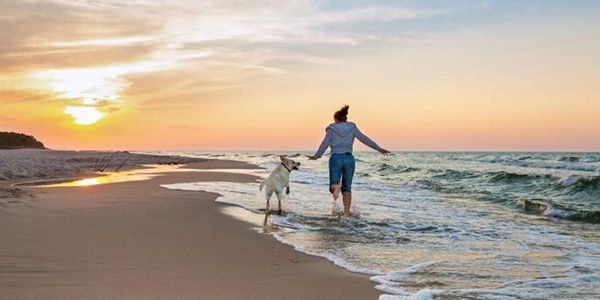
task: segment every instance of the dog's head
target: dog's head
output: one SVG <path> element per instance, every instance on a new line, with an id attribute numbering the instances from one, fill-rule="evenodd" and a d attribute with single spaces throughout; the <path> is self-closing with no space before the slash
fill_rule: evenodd
<path id="1" fill-rule="evenodd" d="M 287 156 L 283 155 L 281 157 L 280 155 L 281 163 L 284 165 L 290 170 L 298 170 L 298 168 L 301 164 L 300 163 L 288 158 Z"/>

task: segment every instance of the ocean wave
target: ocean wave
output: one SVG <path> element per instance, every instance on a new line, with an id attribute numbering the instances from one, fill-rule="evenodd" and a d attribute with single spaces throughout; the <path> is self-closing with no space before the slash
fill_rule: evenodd
<path id="1" fill-rule="evenodd" d="M 579 162 L 580 160 L 580 158 L 575 156 L 565 156 L 558 159 L 559 161 L 568 162 Z"/>
<path id="2" fill-rule="evenodd" d="M 600 211 L 589 211 L 573 209 L 539 200 L 533 200 L 519 199 L 516 204 L 527 212 L 534 213 L 550 217 L 590 223 L 600 223 Z"/>
<path id="3" fill-rule="evenodd" d="M 533 174 L 509 172 L 505 171 L 482 172 L 462 171 L 450 169 L 443 170 L 437 169 L 431 169 L 429 172 L 431 181 L 443 179 L 457 180 L 470 179 L 475 179 L 480 178 L 492 183 L 505 183 L 510 184 L 510 183 L 531 181 L 540 180 L 547 180 L 551 181 L 559 179 L 558 178 L 548 174 Z"/>
<path id="4" fill-rule="evenodd" d="M 530 168 L 547 169 L 566 170 L 581 171 L 596 172 L 600 171 L 600 166 L 592 163 L 600 162 L 600 156 L 586 156 L 582 158 L 575 156 L 564 156 L 557 158 L 548 158 L 544 159 L 540 158 L 534 158 L 530 156 L 519 156 L 504 154 L 486 154 L 488 155 L 476 156 L 457 156 L 447 158 L 450 160 L 470 162 L 478 162 Z"/>
<path id="5" fill-rule="evenodd" d="M 572 175 L 562 178 L 558 181 L 558 185 L 562 187 L 566 187 L 571 188 L 577 190 L 592 189 L 596 189 L 600 188 L 600 176 L 589 176 L 575 175 Z"/>
<path id="6" fill-rule="evenodd" d="M 472 178 L 480 176 L 479 174 L 474 172 L 468 171 L 462 171 L 451 169 L 432 169 L 428 171 L 434 175 L 430 176 L 433 178 L 440 179 L 461 179 Z"/>
<path id="7" fill-rule="evenodd" d="M 443 184 L 436 180 L 432 180 L 424 178 L 416 180 L 416 184 L 421 188 L 439 193 L 450 194 L 458 194 L 471 192 L 468 188 L 463 186 L 449 185 Z"/>
<path id="8" fill-rule="evenodd" d="M 600 156 L 585 156 L 579 161 L 586 163 L 591 163 L 600 162 Z"/>
<path id="9" fill-rule="evenodd" d="M 382 172 L 403 173 L 408 173 L 417 171 L 421 170 L 419 168 L 403 166 L 395 166 L 384 163 L 378 167 L 378 172 Z"/>
<path id="10" fill-rule="evenodd" d="M 483 154 L 485 155 L 473 156 L 465 156 L 461 155 L 447 158 L 450 160 L 465 161 L 472 161 L 492 163 L 519 162 L 519 157 L 513 155 L 497 154 Z M 532 157 L 527 157 L 524 160 L 530 159 Z"/>
<path id="11" fill-rule="evenodd" d="M 492 172 L 485 175 L 490 182 L 499 183 L 511 183 L 527 181 L 555 179 L 553 176 L 544 174 L 529 174 L 515 173 L 503 171 L 498 172 Z"/>
<path id="12" fill-rule="evenodd" d="M 557 171 L 551 174 L 537 173 L 521 173 L 516 170 L 512 171 L 495 171 L 479 172 L 448 169 L 432 169 L 427 172 L 425 177 L 414 177 L 405 179 L 404 184 L 414 184 L 419 188 L 446 195 L 453 198 L 465 198 L 485 202 L 493 202 L 513 208 L 515 199 L 552 199 L 552 201 L 544 201 L 538 205 L 527 203 L 526 207 L 542 215 L 576 221 L 596 223 L 599 217 L 597 200 L 600 195 L 600 176 L 591 176 L 584 173 L 570 175 L 561 177 L 555 175 Z"/>

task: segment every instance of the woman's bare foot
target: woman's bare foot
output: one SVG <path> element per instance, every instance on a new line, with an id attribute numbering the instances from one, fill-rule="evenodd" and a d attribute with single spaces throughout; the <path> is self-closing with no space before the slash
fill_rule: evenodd
<path id="1" fill-rule="evenodd" d="M 335 184 L 331 185 L 330 190 L 334 201 L 338 199 L 340 195 L 341 189 L 341 183 L 339 184 Z"/>

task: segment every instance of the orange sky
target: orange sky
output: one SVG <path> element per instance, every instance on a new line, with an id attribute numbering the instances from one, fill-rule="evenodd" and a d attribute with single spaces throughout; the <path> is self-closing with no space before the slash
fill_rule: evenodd
<path id="1" fill-rule="evenodd" d="M 380 144 L 393 150 L 553 150 L 600 151 L 600 37 L 599 5 L 589 2 L 532 1 L 522 5 L 520 1 L 432 1 L 368 2 L 264 1 L 172 1 L 168 4 L 152 0 L 136 1 L 125 5 L 120 1 L 49 1 L 38 3 L 24 0 L 0 3 L 0 40 L 0 130 L 32 133 L 51 148 L 107 149 L 315 150 L 334 111 L 347 102 L 351 106 L 349 117 Z"/>

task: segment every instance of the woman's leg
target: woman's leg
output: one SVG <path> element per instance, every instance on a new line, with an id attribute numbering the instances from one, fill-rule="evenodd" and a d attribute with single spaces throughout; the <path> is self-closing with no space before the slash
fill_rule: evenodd
<path id="1" fill-rule="evenodd" d="M 344 214 L 349 217 L 350 213 L 350 209 L 352 200 L 352 195 L 351 190 L 352 186 L 352 182 L 355 169 L 355 158 L 351 155 L 346 155 L 344 158 L 344 162 L 342 168 L 342 196 L 344 207 Z"/>
<path id="2" fill-rule="evenodd" d="M 333 200 L 338 200 L 341 188 L 342 168 L 342 161 L 341 156 L 332 154 L 329 160 L 329 170 L 330 186 L 329 190 L 333 197 Z"/>

